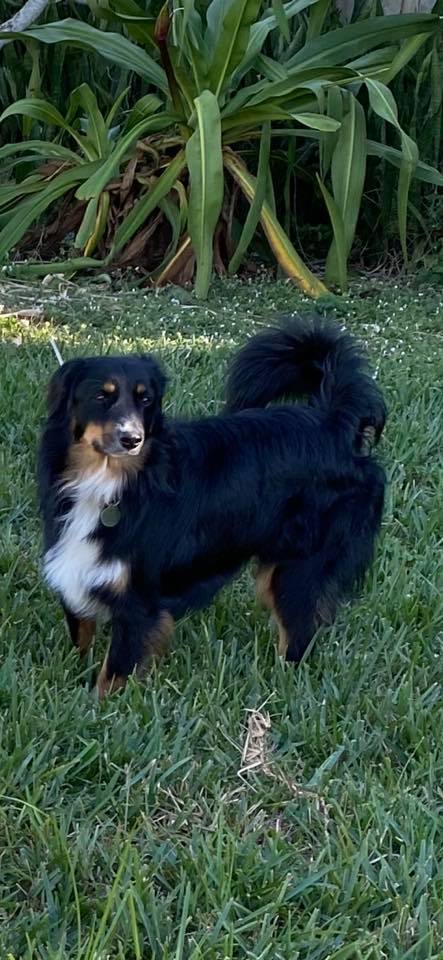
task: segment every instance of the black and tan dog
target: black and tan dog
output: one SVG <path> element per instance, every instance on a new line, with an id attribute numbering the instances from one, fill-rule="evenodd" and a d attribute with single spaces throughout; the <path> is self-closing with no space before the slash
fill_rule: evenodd
<path id="1" fill-rule="evenodd" d="M 384 424 L 385 407 L 380 393 L 351 337 L 316 318 L 292 317 L 279 329 L 270 329 L 251 339 L 235 358 L 229 375 L 227 411 L 218 416 L 181 422 L 164 420 L 161 409 L 165 378 L 156 360 L 149 356 L 108 357 L 70 360 L 54 375 L 49 387 L 49 411 L 40 446 L 39 485 L 45 532 L 44 574 L 49 585 L 59 593 L 74 642 L 83 653 L 93 638 L 95 619 L 102 613 L 112 617 L 112 642 L 98 679 L 98 693 L 123 685 L 129 673 L 165 648 L 175 620 L 187 610 L 202 607 L 252 557 L 258 562 L 258 591 L 278 622 L 281 651 L 292 661 L 301 659 L 319 624 L 333 621 L 338 602 L 360 579 L 370 562 L 382 514 L 385 480 L 383 471 L 367 448 L 367 437 L 378 439 Z M 307 397 L 304 405 L 269 405 L 289 395 Z"/>

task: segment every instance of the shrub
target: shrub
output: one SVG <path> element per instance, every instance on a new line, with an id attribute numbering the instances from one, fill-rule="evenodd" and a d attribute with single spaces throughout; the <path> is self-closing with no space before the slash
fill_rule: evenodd
<path id="1" fill-rule="evenodd" d="M 35 166 L 23 180 L 0 187 L 0 259 L 20 244 L 31 224 L 65 196 L 82 214 L 74 243 L 82 255 L 51 267 L 70 271 L 83 267 L 101 267 L 117 262 L 131 249 L 136 250 L 166 218 L 170 227 L 170 240 L 164 261 L 154 269 L 157 282 L 188 279 L 196 262 L 196 296 L 206 297 L 214 265 L 225 259 L 232 273 L 240 264 L 260 223 L 281 269 L 314 298 L 327 290 L 301 259 L 276 215 L 268 173 L 272 138 L 311 137 L 320 143 L 320 168 L 316 177 L 335 233 L 327 261 L 327 277 L 345 290 L 347 262 L 354 236 L 365 181 L 367 156 L 374 154 L 399 167 L 398 205 L 401 243 L 406 253 L 406 220 L 409 189 L 413 175 L 434 183 L 443 181 L 437 171 L 419 161 L 416 143 L 400 128 L 394 96 L 386 85 L 440 23 L 435 15 L 380 16 L 342 26 L 320 36 L 322 0 L 295 0 L 269 8 L 260 0 L 213 0 L 206 4 L 174 2 L 163 7 L 155 22 L 132 0 L 116 0 L 106 16 L 115 19 L 137 40 L 70 19 L 31 28 L 20 37 L 48 44 L 67 44 L 89 50 L 142 76 L 154 90 L 138 100 L 124 121 L 113 126 L 121 111 L 123 93 L 104 117 L 92 90 L 84 83 L 73 92 L 66 116 L 42 98 L 24 98 L 5 109 L 0 121 L 17 114 L 59 131 L 51 142 L 41 139 L 2 147 L 0 157 L 17 167 L 24 155 Z M 267 38 L 309 7 L 310 29 L 301 48 L 288 52 L 283 63 L 262 53 Z M 362 89 L 367 91 L 371 110 L 397 131 L 399 149 L 368 139 Z M 232 238 L 233 184 L 250 205 L 235 251 Z M 253 175 L 242 157 L 244 145 L 260 140 L 257 176 Z M 136 185 L 128 205 L 116 210 L 112 195 L 131 179 Z M 39 166 L 42 155 L 51 158 L 50 166 Z M 34 268 L 48 272 L 47 264 Z"/>

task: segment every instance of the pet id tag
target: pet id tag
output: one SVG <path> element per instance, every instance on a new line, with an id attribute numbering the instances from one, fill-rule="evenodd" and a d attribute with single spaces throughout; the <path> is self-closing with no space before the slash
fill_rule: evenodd
<path id="1" fill-rule="evenodd" d="M 117 525 L 121 518 L 121 514 L 118 503 L 112 503 L 107 505 L 101 510 L 100 517 L 101 523 L 106 527 L 111 528 Z"/>

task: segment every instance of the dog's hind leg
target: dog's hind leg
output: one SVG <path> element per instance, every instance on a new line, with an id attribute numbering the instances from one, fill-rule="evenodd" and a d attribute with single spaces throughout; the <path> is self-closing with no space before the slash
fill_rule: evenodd
<path id="1" fill-rule="evenodd" d="M 283 622 L 276 606 L 276 602 L 274 592 L 273 580 L 276 569 L 276 565 L 260 565 L 256 575 L 256 590 L 258 598 L 271 613 L 273 619 L 277 625 L 279 637 L 278 644 L 278 653 L 285 657 L 288 646 L 288 636 L 286 627 Z"/>
<path id="2" fill-rule="evenodd" d="M 314 635 L 318 625 L 316 614 L 316 602 L 314 598 L 314 591 L 308 591 L 308 584 L 306 578 L 309 560 L 304 560 L 269 566 L 261 566 L 257 575 L 257 593 L 260 599 L 271 612 L 278 628 L 278 653 L 288 660 L 296 662 L 301 660 Z"/>
<path id="3" fill-rule="evenodd" d="M 273 567 L 262 568 L 258 576 L 259 590 L 266 604 L 272 611 L 278 624 L 280 641 L 279 652 L 286 646 L 286 659 L 298 662 L 303 656 L 320 624 L 333 624 L 338 605 L 362 579 L 372 560 L 375 539 L 380 526 L 383 503 L 383 484 L 374 482 L 372 486 L 351 489 L 335 501 L 322 518 L 324 534 L 316 552 L 308 556 L 290 559 Z"/>

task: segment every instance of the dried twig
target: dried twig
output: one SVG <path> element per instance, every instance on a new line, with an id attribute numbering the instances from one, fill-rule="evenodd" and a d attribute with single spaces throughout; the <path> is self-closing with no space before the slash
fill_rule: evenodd
<path id="1" fill-rule="evenodd" d="M 59 364 L 59 366 L 62 366 L 64 362 L 58 347 L 54 339 L 52 338 L 51 337 L 49 341 L 54 353 Z"/>
<path id="2" fill-rule="evenodd" d="M 323 798 L 315 792 L 301 786 L 285 774 L 271 758 L 271 752 L 267 740 L 267 736 L 271 726 L 270 713 L 260 710 L 249 710 L 247 734 L 242 754 L 241 766 L 238 772 L 239 777 L 244 778 L 246 773 L 262 771 L 266 775 L 287 787 L 295 797 L 313 800 L 317 809 L 324 818 L 326 827 L 330 821 L 327 805 Z"/>
<path id="3" fill-rule="evenodd" d="M 19 32 L 25 30 L 38 19 L 48 5 L 49 0 L 28 0 L 10 19 L 0 24 L 0 32 Z M 0 39 L 0 49 L 12 40 L 8 39 Z"/>
<path id="4" fill-rule="evenodd" d="M 2 320 L 9 319 L 16 319 L 20 321 L 25 325 L 29 325 L 33 321 L 41 320 L 44 316 L 44 310 L 40 307 L 36 307 L 32 309 L 24 309 L 10 310 L 12 309 L 5 310 L 1 304 L 0 306 L 0 317 Z"/>

